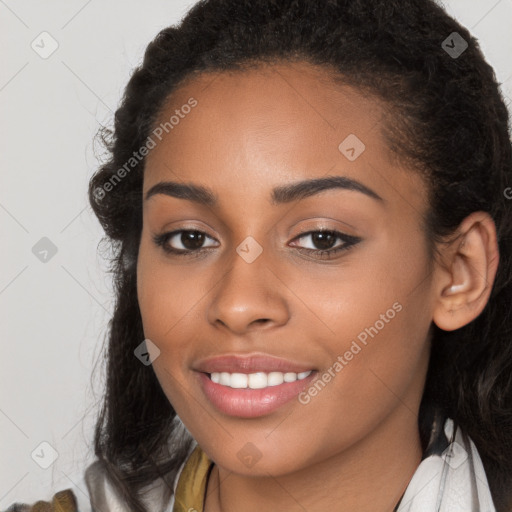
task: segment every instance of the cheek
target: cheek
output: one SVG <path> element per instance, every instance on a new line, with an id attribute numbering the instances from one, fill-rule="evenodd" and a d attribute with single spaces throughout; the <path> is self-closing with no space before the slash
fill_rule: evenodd
<path id="1" fill-rule="evenodd" d="M 305 308 L 298 304 L 309 321 L 316 324 L 319 334 L 346 339 L 356 336 L 360 332 L 378 322 L 381 326 L 380 316 L 388 311 L 388 317 L 396 324 L 395 316 L 399 316 L 393 306 L 397 302 L 408 309 L 407 315 L 402 315 L 398 323 L 402 322 L 404 316 L 413 316 L 418 313 L 419 326 L 428 323 L 429 307 L 428 297 L 429 267 L 421 234 L 415 237 L 385 232 L 355 251 L 346 255 L 335 265 L 315 266 L 305 269 L 291 268 L 283 277 Z"/>
<path id="2" fill-rule="evenodd" d="M 295 419 L 297 423 L 301 423 L 301 431 L 315 431 L 326 439 L 335 438 L 330 449 L 343 449 L 355 443 L 374 430 L 394 409 L 405 418 L 412 418 L 421 398 L 428 361 L 428 345 L 426 341 L 426 327 L 416 325 L 417 312 L 404 301 L 396 302 L 383 301 L 381 308 L 376 304 L 369 310 L 362 310 L 353 305 L 339 321 L 335 336 L 321 341 L 329 355 L 327 366 L 320 371 L 320 378 L 325 384 L 312 384 L 300 397 L 303 408 Z M 296 434 L 286 432 L 291 436 Z"/>
<path id="3" fill-rule="evenodd" d="M 170 403 L 184 417 L 188 417 L 190 404 L 183 395 L 183 389 L 187 386 L 186 371 L 188 353 L 186 349 L 193 345 L 193 337 L 197 332 L 187 331 L 187 326 L 194 323 L 195 305 L 201 300 L 201 287 L 197 280 L 176 266 L 171 265 L 143 240 L 139 250 L 139 257 L 137 265 L 137 293 L 145 337 L 157 345 L 160 351 L 159 355 L 152 363 L 152 367 L 161 386 Z"/>
<path id="4" fill-rule="evenodd" d="M 182 266 L 172 265 L 152 249 L 148 250 L 147 244 L 143 242 L 140 247 L 137 271 L 137 295 L 146 337 L 155 340 L 161 350 L 165 349 L 169 343 L 183 339 L 183 335 L 176 335 L 180 332 L 183 333 L 183 329 L 186 324 L 194 321 L 194 316 L 197 315 L 198 307 L 208 292 L 208 288 L 202 281 L 199 275 L 190 266 L 190 271 Z"/>
<path id="5" fill-rule="evenodd" d="M 313 320 L 309 329 L 316 337 L 333 365 L 338 361 L 335 384 L 329 385 L 332 400 L 363 404 L 379 410 L 387 400 L 394 400 L 394 392 L 400 396 L 417 377 L 419 369 L 423 369 L 428 355 L 427 336 L 431 323 L 429 266 L 426 251 L 420 238 L 403 240 L 379 239 L 379 244 L 347 260 L 346 268 L 330 269 L 331 275 L 309 275 L 293 281 L 301 286 L 293 290 L 299 297 L 307 297 L 315 314 L 308 317 Z"/>

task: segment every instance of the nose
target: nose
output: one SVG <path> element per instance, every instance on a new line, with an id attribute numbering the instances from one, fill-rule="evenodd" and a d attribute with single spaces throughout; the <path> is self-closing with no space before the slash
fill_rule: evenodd
<path id="1" fill-rule="evenodd" d="M 284 325 L 289 319 L 289 307 L 285 295 L 286 286 L 278 277 L 278 271 L 270 266 L 264 250 L 257 259 L 250 263 L 246 262 L 235 250 L 231 258 L 229 267 L 214 290 L 208 313 L 208 320 L 215 326 L 222 326 L 234 333 L 240 335 L 254 329 L 269 328 Z"/>

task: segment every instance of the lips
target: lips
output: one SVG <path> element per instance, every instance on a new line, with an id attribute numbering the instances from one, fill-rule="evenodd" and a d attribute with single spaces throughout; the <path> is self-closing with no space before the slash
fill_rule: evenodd
<path id="1" fill-rule="evenodd" d="M 200 360 L 194 367 L 195 370 L 208 374 L 225 372 L 230 373 L 244 373 L 248 374 L 260 372 L 270 373 L 271 372 L 294 373 L 301 373 L 316 369 L 311 364 L 303 363 L 273 356 L 267 355 L 250 355 L 246 356 L 236 355 L 222 355 Z"/>
<path id="2" fill-rule="evenodd" d="M 255 418 L 271 414 L 290 402 L 315 379 L 318 373 L 310 364 L 262 354 L 243 355 L 225 355 L 208 358 L 200 361 L 193 368 L 197 373 L 197 382 L 205 397 L 218 411 L 229 416 L 241 418 Z M 271 374 L 274 379 L 279 372 L 283 378 L 269 384 L 268 380 L 264 384 L 259 382 L 252 386 L 250 380 L 255 376 L 267 379 Z M 236 376 L 236 382 L 246 376 L 248 377 L 247 387 L 237 385 L 232 388 L 234 376 Z M 222 380 L 229 378 L 229 382 Z"/>

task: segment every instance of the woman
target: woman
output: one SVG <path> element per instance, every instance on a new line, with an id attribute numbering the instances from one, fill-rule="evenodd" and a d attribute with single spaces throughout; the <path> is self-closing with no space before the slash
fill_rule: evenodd
<path id="1" fill-rule="evenodd" d="M 96 461 L 85 475 L 93 510 L 244 511 L 263 510 L 512 511 L 512 364 L 511 205 L 504 193 L 512 184 L 512 163 L 508 113 L 491 67 L 486 63 L 476 40 L 432 1 L 331 0 L 208 0 L 197 3 L 179 25 L 163 30 L 147 48 L 143 64 L 132 76 L 106 142 L 112 157 L 90 180 L 89 200 L 113 246 L 117 304 L 110 326 L 107 389 L 95 436 Z"/>

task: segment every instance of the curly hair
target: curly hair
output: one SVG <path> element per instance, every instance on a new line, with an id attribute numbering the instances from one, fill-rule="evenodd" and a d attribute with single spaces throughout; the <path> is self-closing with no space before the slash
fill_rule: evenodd
<path id="1" fill-rule="evenodd" d="M 173 480 L 191 445 L 191 437 L 185 434 L 151 367 L 142 365 L 132 352 L 145 339 L 136 290 L 136 266 L 142 226 L 142 193 L 144 158 L 140 158 L 119 182 L 119 171 L 147 140 L 167 99 L 178 86 L 200 73 L 239 70 L 261 63 L 304 61 L 330 69 L 333 80 L 352 85 L 383 102 L 388 113 L 381 129 L 395 157 L 426 178 L 430 205 L 425 225 L 433 256 L 437 245 L 454 233 L 463 219 L 474 211 L 487 211 L 496 223 L 500 260 L 491 295 L 483 312 L 470 324 L 449 333 L 432 325 L 431 357 L 418 419 L 422 445 L 426 446 L 433 411 L 440 410 L 455 421 L 473 440 L 480 453 L 498 512 L 512 510 L 512 359 L 512 209 L 504 191 L 512 185 L 512 156 L 509 116 L 492 67 L 487 63 L 475 38 L 432 0 L 203 0 L 196 3 L 179 24 L 162 30 L 146 49 L 142 64 L 133 72 L 115 116 L 114 129 L 100 132 L 109 157 L 90 179 L 88 194 L 92 208 L 102 226 L 113 251 L 110 262 L 115 284 L 116 304 L 108 329 L 106 390 L 95 428 L 95 452 L 111 482 L 134 511 L 147 511 L 141 497 L 145 486 L 162 477 L 171 496 Z M 469 45 L 457 59 L 444 50 L 442 42 L 456 31 Z M 117 175 L 118 183 L 108 189 L 105 185 Z"/>

